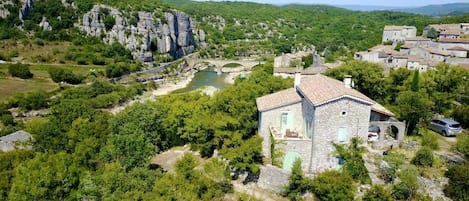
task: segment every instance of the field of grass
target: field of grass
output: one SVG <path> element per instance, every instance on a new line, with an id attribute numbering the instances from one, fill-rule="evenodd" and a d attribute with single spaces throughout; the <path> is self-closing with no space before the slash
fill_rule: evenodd
<path id="1" fill-rule="evenodd" d="M 34 40 L 23 39 L 19 41 L 13 40 L 0 40 L 0 55 L 3 55 L 9 57 L 14 61 L 18 61 L 32 63 L 68 63 L 63 59 L 66 51 L 70 44 L 69 42 L 51 42 L 41 41 L 45 44 L 40 45 Z"/>
<path id="2" fill-rule="evenodd" d="M 47 70 L 51 67 L 55 67 L 67 69 L 71 69 L 74 73 L 78 74 L 85 75 L 92 69 L 99 71 L 104 71 L 104 67 L 92 66 L 81 66 L 59 65 L 52 65 L 40 64 L 38 65 L 30 65 L 30 70 L 34 75 L 33 79 L 25 80 L 21 79 L 12 77 L 8 74 L 8 65 L 0 65 L 0 102 L 4 101 L 14 94 L 19 93 L 37 90 L 52 91 L 58 88 L 58 84 L 54 83 L 51 79 Z"/>

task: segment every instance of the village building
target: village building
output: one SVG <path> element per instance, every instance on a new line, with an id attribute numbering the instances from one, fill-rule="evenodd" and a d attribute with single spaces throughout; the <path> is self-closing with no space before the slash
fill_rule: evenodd
<path id="1" fill-rule="evenodd" d="M 285 78 L 294 78 L 296 73 L 300 73 L 303 75 L 313 75 L 317 74 L 322 73 L 330 68 L 322 64 L 321 60 L 322 60 L 320 56 L 311 52 L 305 51 L 300 51 L 296 53 L 283 54 L 279 56 L 274 58 L 274 67 L 273 71 L 274 76 L 279 76 Z M 305 68 L 303 67 L 302 58 L 309 55 L 309 54 L 313 54 L 313 64 L 310 66 Z"/>
<path id="2" fill-rule="evenodd" d="M 302 78 L 299 72 L 295 78 L 295 87 L 258 98 L 256 101 L 259 112 L 259 135 L 263 138 L 262 147 L 262 152 L 266 159 L 272 159 L 272 152 L 278 149 L 284 151 L 285 155 L 282 160 L 284 170 L 290 170 L 295 159 L 298 158 L 302 160 L 302 169 L 308 173 L 315 173 L 330 169 L 339 168 L 341 159 L 337 155 L 333 143 L 342 144 L 348 144 L 354 136 L 365 142 L 368 138 L 368 128 L 376 121 L 381 130 L 380 137 L 380 143 L 386 141 L 385 132 L 392 125 L 397 133 L 392 143 L 402 140 L 404 131 L 404 123 L 392 121 L 393 113 L 361 93 L 352 88 L 353 83 L 351 77 L 346 77 L 343 82 L 318 74 Z"/>
<path id="3" fill-rule="evenodd" d="M 459 23 L 457 24 L 433 24 L 429 25 L 424 28 L 423 33 L 424 36 L 428 36 L 429 32 L 433 29 L 438 33 L 438 39 L 461 39 L 463 35 L 469 35 L 469 23 Z"/>
<path id="4" fill-rule="evenodd" d="M 432 28 L 439 31 L 438 34 L 443 34 L 438 41 L 432 41 L 431 39 L 422 37 L 408 37 L 403 40 L 403 44 L 397 48 L 398 44 L 393 42 L 393 45 L 378 45 L 367 50 L 368 51 L 356 52 L 353 59 L 380 64 L 387 70 L 404 67 L 408 69 L 424 71 L 433 68 L 439 63 L 443 62 L 451 64 L 460 65 L 469 64 L 468 54 L 469 46 L 469 40 L 467 39 L 456 37 L 457 34 L 450 35 L 457 32 L 460 36 L 469 33 L 469 23 L 463 23 L 459 24 L 429 25 L 424 32 L 424 36 Z M 388 41 L 390 32 L 392 30 L 399 30 L 399 28 L 395 26 L 386 26 L 383 31 L 383 41 Z"/>
<path id="5" fill-rule="evenodd" d="M 469 50 L 460 46 L 456 46 L 451 48 L 446 49 L 452 57 L 454 57 L 467 58 L 468 54 L 467 54 Z"/>
<path id="6" fill-rule="evenodd" d="M 394 43 L 398 42 L 402 42 L 406 40 L 407 38 L 411 38 L 416 37 L 417 31 L 416 27 L 412 26 L 385 26 L 384 28 L 382 40 L 383 43 L 390 41 Z"/>

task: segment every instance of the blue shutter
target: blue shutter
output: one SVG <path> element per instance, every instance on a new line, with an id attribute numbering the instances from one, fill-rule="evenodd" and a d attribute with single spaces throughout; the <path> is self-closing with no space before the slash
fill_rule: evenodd
<path id="1" fill-rule="evenodd" d="M 338 136 L 338 141 L 341 142 L 345 142 L 347 139 L 347 129 L 343 127 L 341 127 L 340 129 L 339 127 Z"/>

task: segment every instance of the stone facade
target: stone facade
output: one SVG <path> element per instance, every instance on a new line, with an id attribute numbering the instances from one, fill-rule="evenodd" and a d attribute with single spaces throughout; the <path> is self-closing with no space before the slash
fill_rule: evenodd
<path id="1" fill-rule="evenodd" d="M 317 107 L 314 118 L 313 131 L 313 157 L 311 168 L 307 171 L 312 172 L 320 172 L 329 169 L 338 167 L 338 161 L 336 156 L 335 149 L 332 143 L 346 144 L 350 142 L 351 138 L 356 137 L 360 138 L 362 141 L 366 141 L 370 117 L 370 104 L 360 101 L 348 98 L 343 98 Z M 345 132 L 345 138 L 340 139 L 339 134 Z"/>
<path id="2" fill-rule="evenodd" d="M 281 94 L 288 94 L 283 91 L 256 99 L 259 110 L 259 135 L 263 138 L 262 149 L 267 161 L 271 160 L 271 143 L 275 143 L 275 149 L 279 149 L 284 153 L 283 164 L 284 169 L 289 169 L 295 158 L 300 158 L 302 162 L 302 168 L 305 172 L 314 174 L 330 169 L 335 169 L 339 167 L 339 158 L 333 144 L 348 144 L 355 137 L 359 138 L 362 142 L 366 142 L 368 138 L 368 132 L 372 112 L 382 115 L 373 119 L 387 120 L 392 113 L 362 94 L 350 87 L 350 83 L 346 84 L 322 75 L 314 75 L 304 79 L 309 81 L 300 83 L 294 90 L 297 94 L 289 94 L 294 103 L 283 100 L 286 103 L 282 105 L 268 98 Z M 297 101 L 299 95 L 301 101 Z"/>
<path id="3" fill-rule="evenodd" d="M 270 138 L 271 134 L 275 136 L 275 133 L 272 133 L 271 128 L 272 127 L 281 135 L 274 138 L 283 139 L 285 134 L 285 130 L 281 129 L 281 117 L 283 113 L 287 113 L 287 121 L 291 122 L 290 128 L 298 132 L 300 136 L 304 136 L 303 120 L 302 117 L 303 116 L 302 105 L 301 103 L 296 103 L 294 104 L 288 105 L 263 112 L 260 113 L 259 120 L 259 133 L 263 139 L 262 145 L 263 155 L 267 158 L 271 158 L 271 152 L 270 148 L 272 143 Z"/>
<path id="4" fill-rule="evenodd" d="M 396 42 L 405 41 L 406 38 L 411 38 L 416 37 L 417 30 L 416 27 L 412 26 L 385 26 L 383 33 L 382 41 L 383 43 L 389 41 Z"/>

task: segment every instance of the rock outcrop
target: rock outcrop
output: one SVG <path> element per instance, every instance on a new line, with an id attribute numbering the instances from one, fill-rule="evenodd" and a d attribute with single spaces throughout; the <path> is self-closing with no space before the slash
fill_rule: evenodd
<path id="1" fill-rule="evenodd" d="M 51 31 L 52 29 L 52 28 L 46 18 L 47 17 L 43 17 L 41 22 L 39 24 L 40 27 L 43 28 L 44 31 Z"/>
<path id="2" fill-rule="evenodd" d="M 20 8 L 19 17 L 22 22 L 25 18 L 26 20 L 27 15 L 32 8 L 34 3 L 34 1 L 32 0 L 23 0 L 23 5 L 21 9 Z"/>
<path id="3" fill-rule="evenodd" d="M 196 44 L 202 41 L 206 37 L 204 32 L 202 37 L 196 37 L 197 33 L 201 33 L 201 31 L 197 31 L 193 22 L 185 13 L 175 10 L 168 12 L 161 12 L 157 17 L 157 11 L 152 13 L 140 11 L 131 14 L 122 12 L 112 7 L 101 5 L 95 5 L 90 12 L 85 13 L 80 23 L 79 28 L 91 36 L 103 37 L 104 42 L 111 44 L 117 42 L 123 45 L 128 49 L 132 51 L 134 56 L 145 62 L 149 62 L 153 61 L 153 56 L 151 52 L 156 52 L 160 54 L 172 56 L 174 58 L 180 58 L 195 51 Z M 109 30 L 107 30 L 104 21 L 111 16 L 115 21 L 111 29 L 108 23 Z"/>
<path id="4" fill-rule="evenodd" d="M 3 0 L 5 1 L 0 1 L 0 18 L 5 18 L 9 16 L 10 12 L 7 8 L 7 6 L 12 5 L 13 5 L 13 2 L 10 0 Z"/>

